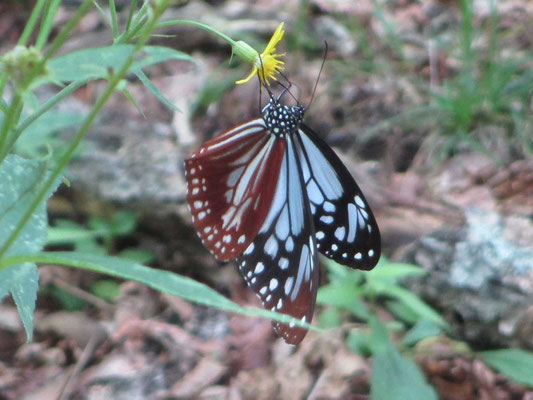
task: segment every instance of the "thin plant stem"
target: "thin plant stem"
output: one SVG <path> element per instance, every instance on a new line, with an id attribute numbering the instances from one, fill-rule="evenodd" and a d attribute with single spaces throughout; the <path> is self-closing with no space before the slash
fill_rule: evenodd
<path id="1" fill-rule="evenodd" d="M 45 12 L 44 12 L 40 29 L 35 45 L 38 49 L 42 50 L 47 41 L 53 25 L 53 20 L 56 14 L 61 0 L 53 0 L 46 4 Z"/>
<path id="2" fill-rule="evenodd" d="M 232 46 L 236 45 L 236 42 L 228 36 L 224 34 L 209 26 L 199 22 L 187 20 L 168 20 L 170 21 L 165 21 L 157 24 L 157 28 L 159 28 L 176 25 L 185 25 L 197 27 L 207 31 L 217 36 L 227 42 Z"/>
<path id="3" fill-rule="evenodd" d="M 114 92 L 119 83 L 127 72 L 134 61 L 136 55 L 148 40 L 152 32 L 156 27 L 157 20 L 168 6 L 170 0 L 161 0 L 156 6 L 153 16 L 139 39 L 130 55 L 118 71 L 112 75 L 105 90 L 96 102 L 64 154 L 59 160 L 55 168 L 48 179 L 39 191 L 19 222 L 16 227 L 3 244 L 0 250 L 0 260 L 14 242 L 33 214 L 40 203 L 47 195 L 56 180 L 72 157 L 93 122 L 103 106 L 109 98 Z"/>
<path id="4" fill-rule="evenodd" d="M 33 31 L 43 7 L 48 0 L 38 0 L 34 8 L 33 9 L 29 19 L 17 43 L 19 45 L 25 45 L 30 36 Z"/>
<path id="5" fill-rule="evenodd" d="M 132 0 L 130 6 L 129 12 L 125 27 L 125 31 L 128 31 L 131 25 L 132 19 L 133 19 L 133 15 L 137 6 L 138 2 L 138 0 Z"/>
<path id="6" fill-rule="evenodd" d="M 67 97 L 82 86 L 88 81 L 84 80 L 81 80 L 79 81 L 75 81 L 71 83 L 50 99 L 46 102 L 37 110 L 22 121 L 9 139 L 8 146 L 7 144 L 6 148 L 11 149 L 14 144 L 27 127 L 37 120 L 41 116 L 61 101 Z M 4 153 L 0 153 L 0 163 L 5 157 Z"/>
<path id="7" fill-rule="evenodd" d="M 118 25 L 118 21 L 116 9 L 115 2 L 114 0 L 109 0 L 109 5 L 111 16 L 111 23 L 113 39 L 117 38 L 119 34 Z"/>
<path id="8" fill-rule="evenodd" d="M 8 109 L 4 117 L 2 125 L 0 129 L 0 154 L 6 154 L 10 151 L 7 147 L 7 142 L 10 130 L 13 125 L 16 124 L 15 118 L 22 103 L 21 100 L 21 95 L 17 92 L 12 99 Z M 5 157 L 5 155 L 2 157 L 0 157 L 0 164 Z"/>

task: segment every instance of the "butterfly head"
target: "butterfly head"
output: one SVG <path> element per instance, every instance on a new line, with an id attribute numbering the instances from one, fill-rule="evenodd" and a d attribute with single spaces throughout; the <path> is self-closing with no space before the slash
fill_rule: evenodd
<path id="1" fill-rule="evenodd" d="M 297 130 L 302 122 L 305 110 L 304 106 L 300 105 L 300 104 L 293 106 L 282 105 L 279 101 L 272 97 L 271 100 L 263 110 L 263 119 L 269 131 L 277 135 L 281 135 L 293 132 Z"/>

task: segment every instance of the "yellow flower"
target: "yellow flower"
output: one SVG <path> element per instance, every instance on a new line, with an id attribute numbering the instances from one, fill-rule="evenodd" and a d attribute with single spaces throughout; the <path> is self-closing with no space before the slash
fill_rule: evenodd
<path id="1" fill-rule="evenodd" d="M 260 54 L 243 41 L 236 42 L 236 46 L 233 47 L 234 52 L 247 61 L 253 63 L 253 68 L 250 74 L 245 78 L 236 82 L 236 84 L 242 84 L 249 81 L 254 75 L 258 74 L 260 78 L 261 83 L 265 85 L 269 85 L 269 79 L 277 79 L 275 75 L 283 69 L 284 62 L 277 58 L 284 56 L 287 53 L 275 54 L 275 47 L 282 38 L 284 34 L 283 26 L 284 24 L 282 21 L 275 31 L 264 51 Z"/>

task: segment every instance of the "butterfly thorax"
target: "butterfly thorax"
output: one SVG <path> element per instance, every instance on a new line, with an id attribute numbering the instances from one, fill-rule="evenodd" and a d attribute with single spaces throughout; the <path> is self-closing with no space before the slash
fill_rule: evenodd
<path id="1" fill-rule="evenodd" d="M 278 136 L 282 136 L 286 134 L 296 132 L 298 129 L 302 121 L 304 113 L 304 107 L 300 105 L 291 106 L 283 105 L 273 99 L 272 99 L 263 111 L 263 119 L 269 131 Z"/>

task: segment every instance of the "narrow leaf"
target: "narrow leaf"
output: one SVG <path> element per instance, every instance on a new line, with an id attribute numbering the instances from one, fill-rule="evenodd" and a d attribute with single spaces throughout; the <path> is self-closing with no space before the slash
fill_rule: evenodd
<path id="1" fill-rule="evenodd" d="M 485 363 L 508 377 L 518 383 L 532 387 L 533 387 L 533 353 L 519 349 L 500 349 L 502 350 L 487 351 L 479 353 Z"/>
<path id="2" fill-rule="evenodd" d="M 435 390 L 426 382 L 425 378 L 417 366 L 413 361 L 402 356 L 394 346 L 389 343 L 384 350 L 374 355 L 374 359 L 371 380 L 371 389 L 370 398 L 373 400 L 437 400 L 437 396 Z"/>
<path id="3" fill-rule="evenodd" d="M 139 69 L 134 71 L 136 75 L 146 88 L 148 88 L 155 97 L 164 104 L 172 110 L 180 111 L 178 107 L 177 107 L 172 103 L 165 97 L 157 86 L 146 76 L 142 70 Z"/>
<path id="4" fill-rule="evenodd" d="M 264 317 L 287 323 L 293 320 L 295 324 L 320 332 L 320 329 L 285 315 L 261 309 L 243 307 L 229 300 L 222 295 L 207 286 L 192 279 L 167 271 L 150 268 L 128 260 L 109 256 L 75 252 L 44 252 L 23 257 L 36 262 L 70 266 L 101 273 L 121 278 L 134 280 L 145 284 L 159 291 L 177 296 L 196 303 L 246 315 Z M 5 259 L 4 263 L 9 263 L 10 259 Z"/>

